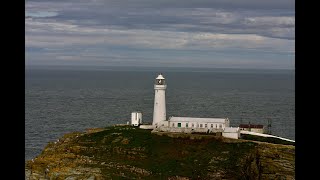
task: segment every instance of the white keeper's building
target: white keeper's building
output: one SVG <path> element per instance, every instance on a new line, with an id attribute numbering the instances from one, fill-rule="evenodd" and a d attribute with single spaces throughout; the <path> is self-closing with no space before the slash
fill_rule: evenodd
<path id="1" fill-rule="evenodd" d="M 217 129 L 222 129 L 230 126 L 229 119 L 227 118 L 202 118 L 184 117 L 173 117 L 173 116 L 168 119 L 169 125 L 169 127 L 188 128 L 198 128 Z"/>

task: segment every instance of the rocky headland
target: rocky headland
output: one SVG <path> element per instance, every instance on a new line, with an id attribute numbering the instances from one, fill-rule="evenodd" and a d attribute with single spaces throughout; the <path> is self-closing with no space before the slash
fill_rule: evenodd
<path id="1" fill-rule="evenodd" d="M 295 146 L 291 145 L 276 144 L 246 140 L 241 140 L 231 139 L 209 135 L 168 133 L 151 133 L 151 131 L 128 126 L 116 126 L 112 127 L 90 129 L 85 132 L 76 132 L 64 135 L 63 137 L 54 142 L 50 142 L 39 156 L 26 162 L 26 179 L 98 179 L 215 179 L 295 179 Z"/>

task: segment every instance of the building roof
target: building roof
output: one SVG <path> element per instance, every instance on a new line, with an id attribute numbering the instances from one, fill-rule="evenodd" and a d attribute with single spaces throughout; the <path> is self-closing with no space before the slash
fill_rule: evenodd
<path id="1" fill-rule="evenodd" d="M 186 117 L 173 117 L 173 116 L 169 118 L 169 121 L 172 122 L 191 122 L 208 123 L 224 123 L 229 119 L 225 118 L 202 118 Z"/>
<path id="2" fill-rule="evenodd" d="M 242 128 L 254 128 L 263 129 L 263 125 L 257 124 L 240 124 L 239 127 Z"/>

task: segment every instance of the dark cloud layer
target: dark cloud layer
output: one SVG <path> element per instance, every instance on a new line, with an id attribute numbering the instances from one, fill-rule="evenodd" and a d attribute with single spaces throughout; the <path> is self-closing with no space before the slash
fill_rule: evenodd
<path id="1" fill-rule="evenodd" d="M 217 59 L 226 64 L 239 64 L 241 57 L 237 60 L 236 56 L 226 56 L 226 54 L 235 54 L 241 52 L 250 53 L 257 52 L 246 58 L 256 59 L 254 64 L 261 62 L 257 57 L 265 56 L 271 64 L 278 62 L 272 58 L 286 59 L 281 67 L 294 67 L 294 61 L 295 18 L 294 1 L 284 0 L 271 0 L 267 1 L 245 0 L 238 1 L 224 0 L 170 0 L 159 1 L 139 0 L 93 0 L 43 1 L 34 0 L 26 2 L 26 51 L 30 62 L 36 59 L 37 53 L 53 62 L 60 58 L 60 60 L 83 59 L 88 59 L 84 52 L 89 51 L 103 61 L 110 62 L 116 59 L 119 63 L 130 57 L 141 63 L 142 56 L 146 59 L 151 59 L 155 54 L 157 57 L 154 63 L 158 61 L 162 64 L 166 61 L 160 58 L 161 54 L 155 52 L 151 54 L 146 52 L 158 49 L 175 52 L 170 58 L 177 64 L 188 61 L 178 58 L 184 56 L 188 50 L 196 50 L 191 59 L 198 59 L 200 63 L 209 63 L 211 58 L 200 53 L 213 51 L 228 52 L 223 55 L 218 54 Z M 111 51 L 107 53 L 105 49 L 117 47 L 118 51 Z M 130 55 L 128 48 L 135 49 L 137 53 Z M 70 55 L 65 49 L 73 49 L 74 54 Z M 243 61 L 245 67 L 250 61 Z"/>
<path id="2" fill-rule="evenodd" d="M 209 8 L 240 9 L 240 8 L 247 9 L 287 9 L 294 10 L 295 6 L 295 0 L 270 0 L 266 1 L 250 0 L 161 0 L 157 1 L 143 0 L 67 0 L 75 4 L 82 3 L 90 5 L 94 5 L 98 4 L 99 6 L 114 7 L 144 7 L 167 8 Z M 30 0 L 26 3 L 33 2 L 45 2 L 42 0 Z M 65 2 L 65 0 L 55 0 L 54 2 L 58 3 L 61 2 Z"/>

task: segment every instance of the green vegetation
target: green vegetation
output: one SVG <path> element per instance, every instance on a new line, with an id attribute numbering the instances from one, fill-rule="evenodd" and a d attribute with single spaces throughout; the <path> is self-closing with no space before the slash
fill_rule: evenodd
<path id="1" fill-rule="evenodd" d="M 214 136 L 207 135 L 179 134 L 175 137 L 154 134 L 150 131 L 128 126 L 117 126 L 115 127 L 107 127 L 96 132 L 76 133 L 65 135 L 61 140 L 60 144 L 49 143 L 46 148 L 40 156 L 34 163 L 28 162 L 26 168 L 32 168 L 41 174 L 44 170 L 46 165 L 50 165 L 51 169 L 50 174 L 53 179 L 63 179 L 67 177 L 87 178 L 91 174 L 97 179 L 116 179 L 120 178 L 129 179 L 138 179 L 142 178 L 151 179 L 166 179 L 174 177 L 185 177 L 193 179 L 256 179 L 257 176 L 263 177 L 263 171 L 268 172 L 268 176 L 273 173 L 267 169 L 261 169 L 263 163 L 268 163 L 268 167 L 273 167 L 272 171 L 282 171 L 275 174 L 285 177 L 294 177 L 294 168 L 290 168 L 283 170 L 280 158 L 285 157 L 285 163 L 289 162 L 294 164 L 294 149 L 292 152 L 292 147 L 282 147 L 278 149 L 273 147 L 266 146 L 260 147 L 260 143 L 238 140 L 232 140 Z M 91 171 L 85 170 L 83 169 L 88 167 Z M 274 166 L 269 166 L 274 162 Z M 262 156 L 266 153 L 266 157 Z M 271 161 L 269 157 L 273 158 Z"/>

